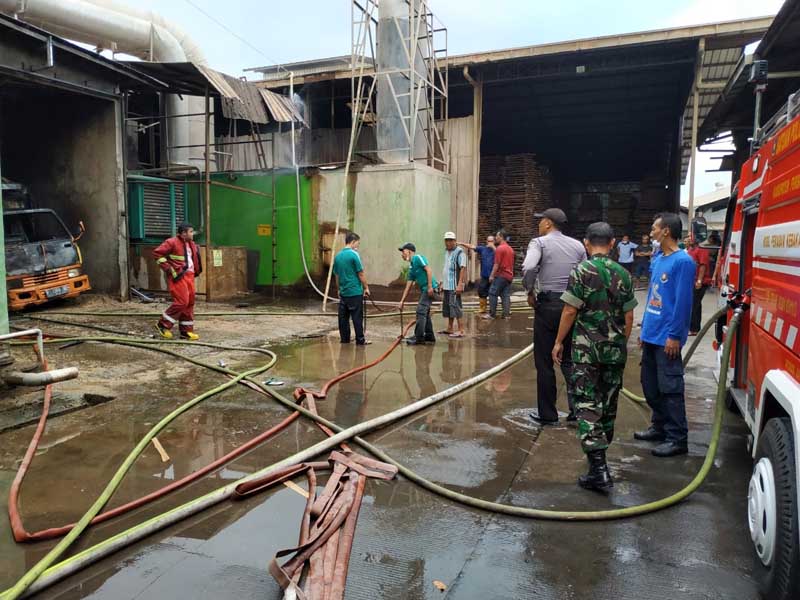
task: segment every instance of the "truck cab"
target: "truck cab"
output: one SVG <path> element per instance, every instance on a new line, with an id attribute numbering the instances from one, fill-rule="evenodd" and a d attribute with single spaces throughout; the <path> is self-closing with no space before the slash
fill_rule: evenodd
<path id="1" fill-rule="evenodd" d="M 800 530 L 798 526 L 800 445 L 800 105 L 790 100 L 786 107 L 759 130 L 755 140 L 755 149 L 742 167 L 728 213 L 722 252 L 721 290 L 728 301 L 746 309 L 735 337 L 729 372 L 730 405 L 738 408 L 751 433 L 751 448 L 754 464 L 748 491 L 748 523 L 754 550 L 754 571 L 763 597 L 769 600 L 787 600 L 800 597 Z"/>
<path id="2" fill-rule="evenodd" d="M 88 277 L 83 273 L 81 252 L 77 242 L 83 230 L 75 238 L 53 210 L 22 208 L 29 203 L 22 199 L 26 194 L 21 186 L 4 182 L 3 187 L 4 204 L 3 219 L 5 238 L 6 279 L 9 310 L 20 310 L 30 306 L 42 304 L 57 298 L 73 298 L 91 289 Z"/>

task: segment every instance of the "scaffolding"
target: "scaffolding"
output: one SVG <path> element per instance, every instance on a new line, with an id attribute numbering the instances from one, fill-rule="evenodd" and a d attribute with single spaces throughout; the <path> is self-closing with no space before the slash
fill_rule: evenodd
<path id="1" fill-rule="evenodd" d="M 353 0 L 351 7 L 351 106 L 356 141 L 364 124 L 374 124 L 378 129 L 378 149 L 374 151 L 382 162 L 419 162 L 446 172 L 449 168 L 449 150 L 446 138 L 448 111 L 447 30 L 430 10 L 428 0 Z"/>

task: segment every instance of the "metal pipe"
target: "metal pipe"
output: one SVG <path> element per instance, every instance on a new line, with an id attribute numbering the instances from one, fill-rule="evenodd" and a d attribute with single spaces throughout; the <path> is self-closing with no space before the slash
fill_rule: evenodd
<path id="1" fill-rule="evenodd" d="M 205 166 L 205 220 L 206 256 L 206 302 L 212 301 L 213 260 L 213 255 L 211 231 L 211 191 L 210 168 L 210 128 L 209 87 L 206 83 L 205 96 L 205 154 L 204 158 Z"/>
<path id="2" fill-rule="evenodd" d="M 39 387 L 78 378 L 79 372 L 76 367 L 67 367 L 64 368 L 36 373 L 30 373 L 11 371 L 3 373 L 2 378 L 6 384 L 17 386 L 28 386 Z"/>
<path id="3" fill-rule="evenodd" d="M 25 337 L 36 335 L 37 339 L 37 348 L 39 360 L 43 362 L 44 358 L 43 343 L 43 335 L 41 329 L 35 328 L 0 335 L 0 341 L 10 340 L 14 338 Z"/>
<path id="4" fill-rule="evenodd" d="M 697 152 L 697 143 L 699 112 L 699 87 L 702 83 L 702 70 L 705 45 L 705 39 L 701 38 L 698 43 L 698 55 L 693 92 L 693 105 L 692 118 L 691 141 L 690 180 L 689 186 L 688 215 L 688 222 L 689 236 L 694 240 L 693 224 L 693 220 L 695 189 L 695 179 Z"/>

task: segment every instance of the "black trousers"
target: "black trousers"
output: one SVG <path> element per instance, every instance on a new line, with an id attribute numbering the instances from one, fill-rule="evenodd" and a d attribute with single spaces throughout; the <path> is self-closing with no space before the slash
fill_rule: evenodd
<path id="1" fill-rule="evenodd" d="M 537 400 L 539 417 L 543 420 L 558 420 L 558 414 L 556 407 L 557 395 L 557 381 L 552 356 L 552 352 L 557 336 L 563 306 L 563 302 L 554 293 L 548 296 L 540 295 L 536 305 L 533 331 L 534 361 L 537 373 Z M 574 403 L 570 390 L 573 365 L 571 355 L 572 331 L 564 339 L 561 371 L 566 381 L 568 394 L 568 403 L 570 411 L 574 411 Z"/>
<path id="2" fill-rule="evenodd" d="M 703 285 L 699 289 L 695 288 L 693 291 L 693 301 L 690 327 L 690 331 L 698 333 L 702 326 L 702 302 L 709 286 Z"/>
<path id="3" fill-rule="evenodd" d="M 684 385 L 684 370 L 681 356 L 669 358 L 662 347 L 645 342 L 642 347 L 641 382 L 646 400 L 652 411 L 652 428 L 665 433 L 667 441 L 682 445 L 687 444 L 688 428 L 685 408 Z"/>
<path id="4" fill-rule="evenodd" d="M 364 326 L 364 308 L 363 295 L 342 297 L 341 296 L 338 308 L 338 322 L 340 337 L 342 343 L 349 343 L 351 339 L 350 319 L 352 318 L 353 324 L 355 331 L 356 343 L 361 344 L 365 343 Z"/>

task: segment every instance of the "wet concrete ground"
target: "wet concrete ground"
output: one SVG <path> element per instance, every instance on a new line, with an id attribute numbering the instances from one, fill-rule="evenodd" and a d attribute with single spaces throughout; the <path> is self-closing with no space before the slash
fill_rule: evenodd
<path id="1" fill-rule="evenodd" d="M 746 494 L 750 463 L 745 448 L 746 428 L 729 414 L 715 466 L 701 490 L 678 507 L 638 519 L 595 523 L 541 522 L 490 514 L 445 501 L 403 480 L 368 483 L 351 558 L 346 597 L 355 599 L 620 598 L 756 599 L 750 572 L 750 544 L 746 526 Z M 574 480 L 586 468 L 572 427 L 537 429 L 526 415 L 534 402 L 535 376 L 531 358 L 473 390 L 368 437 L 402 463 L 443 485 L 482 498 L 541 508 L 592 510 L 638 504 L 671 494 L 689 482 L 699 468 L 708 443 L 714 390 L 710 352 L 704 352 L 687 375 L 690 428 L 690 456 L 660 460 L 650 456 L 648 444 L 631 440 L 632 431 L 647 426 L 647 411 L 621 398 L 617 435 L 609 455 L 616 486 L 608 498 L 578 489 Z M 222 505 L 157 534 L 40 594 L 41 598 L 281 598 L 265 567 L 277 550 L 295 545 L 305 498 L 283 487 L 249 499 Z M 21 493 L 23 517 L 30 531 L 79 518 L 133 445 L 156 420 L 183 401 L 220 382 L 222 377 L 133 350 L 83 345 L 62 351 L 89 364 L 103 357 L 109 377 L 135 360 L 150 366 L 134 381 L 103 381 L 118 395 L 114 401 L 53 419 Z M 484 322 L 468 316 L 468 338 L 457 340 L 442 339 L 434 346 L 398 348 L 381 366 L 342 382 L 319 406 L 321 414 L 345 426 L 379 415 L 454 384 L 499 362 L 530 342 L 532 322 L 524 312 L 507 321 Z M 159 438 L 172 460 L 164 463 L 150 447 L 137 463 L 110 504 L 116 506 L 197 469 L 282 419 L 288 413 L 270 400 L 238 387 L 211 399 L 181 417 Z M 397 332 L 398 321 L 373 321 L 367 327 L 372 347 L 341 346 L 333 336 L 275 347 L 282 360 L 269 375 L 285 381 L 287 395 L 295 385 L 318 388 L 329 377 L 378 356 Z M 301 419 L 277 437 L 212 476 L 134 513 L 92 529 L 75 548 L 84 548 L 131 525 L 278 460 L 320 439 L 322 434 Z M 54 544 L 15 545 L 5 520 L 0 527 L 0 584 L 5 589 Z M 33 429 L 27 427 L 0 434 L 0 510 L 4 511 L 8 486 Z M 232 368 L 243 369 L 262 359 L 191 349 L 216 361 L 221 355 Z M 632 349 L 625 385 L 638 391 L 638 352 Z M 448 585 L 444 593 L 433 586 L 434 579 Z"/>

